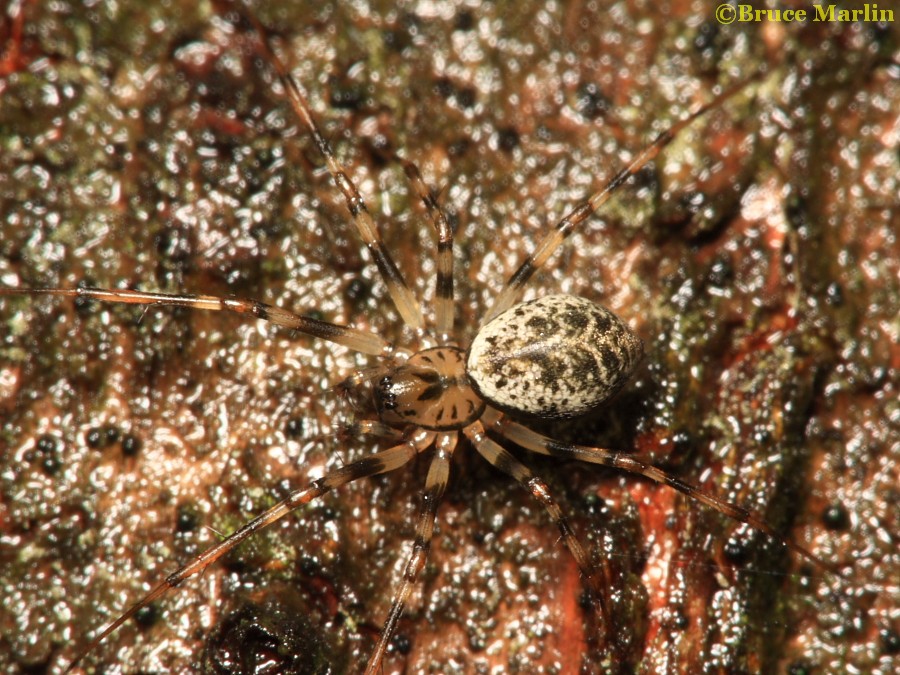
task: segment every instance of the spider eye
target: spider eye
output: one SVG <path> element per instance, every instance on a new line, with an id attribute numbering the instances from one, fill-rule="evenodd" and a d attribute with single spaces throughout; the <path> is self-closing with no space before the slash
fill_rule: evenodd
<path id="1" fill-rule="evenodd" d="M 397 405 L 397 392 L 394 386 L 393 378 L 389 376 L 385 376 L 379 381 L 379 385 L 375 392 L 376 405 L 379 410 L 384 411 L 392 411 L 396 409 Z"/>
<path id="2" fill-rule="evenodd" d="M 641 340 L 612 312 L 585 299 L 566 295 L 553 295 L 514 306 L 484 325 L 473 340 L 467 359 L 468 376 L 481 396 L 496 407 L 510 412 L 546 418 L 572 417 L 585 413 L 613 395 L 630 377 L 643 354 Z"/>

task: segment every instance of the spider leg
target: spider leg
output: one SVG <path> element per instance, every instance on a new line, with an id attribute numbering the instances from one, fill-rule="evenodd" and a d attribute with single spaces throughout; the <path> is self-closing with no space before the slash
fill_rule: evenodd
<path id="1" fill-rule="evenodd" d="M 370 252 L 397 310 L 406 324 L 418 332 L 424 330 L 424 320 L 416 298 L 403 277 L 394 260 L 386 248 L 372 217 L 356 185 L 343 169 L 328 141 L 321 132 L 313 117 L 309 104 L 298 83 L 269 45 L 266 29 L 249 11 L 241 10 L 228 3 L 230 7 L 250 22 L 257 34 L 259 46 L 264 55 L 274 68 L 295 113 L 307 130 L 324 159 L 328 170 L 344 197 L 354 223 L 365 245 Z"/>
<path id="2" fill-rule="evenodd" d="M 463 433 L 468 437 L 478 452 L 493 466 L 510 476 L 531 493 L 546 510 L 557 526 L 566 546 L 575 560 L 590 589 L 600 604 L 600 611 L 603 619 L 606 624 L 611 603 L 608 593 L 612 585 L 607 566 L 601 563 L 599 567 L 592 565 L 586 552 L 576 537 L 557 503 L 553 499 L 545 482 L 499 444 L 488 437 L 481 422 L 476 421 L 463 429 Z"/>
<path id="3" fill-rule="evenodd" d="M 453 233 L 445 215 L 415 164 L 402 158 L 398 158 L 414 190 L 426 207 L 438 235 L 435 304 L 435 327 L 441 344 L 454 344 L 450 334 L 453 328 L 454 314 L 453 296 L 454 292 L 453 257 Z"/>
<path id="4" fill-rule="evenodd" d="M 246 315 L 342 345 L 361 353 L 387 357 L 394 354 L 394 346 L 374 333 L 346 326 L 338 325 L 299 315 L 259 301 L 190 294 L 171 294 L 130 290 L 121 290 L 86 288 L 66 289 L 54 288 L 21 289 L 0 287 L 0 296 L 19 295 L 51 295 L 91 299 L 105 302 L 144 305 L 185 307 L 194 309 L 229 312 Z"/>
<path id="5" fill-rule="evenodd" d="M 435 452 L 430 465 L 426 481 L 413 549 L 406 563 L 401 586 L 395 593 L 389 613 L 384 625 L 377 645 L 366 667 L 365 675 L 374 675 L 381 671 L 381 663 L 403 610 L 425 564 L 434 530 L 437 509 L 448 482 L 450 460 L 458 439 L 458 433 L 454 432 L 438 434 Z"/>
<path id="6" fill-rule="evenodd" d="M 822 568 L 841 575 L 841 571 L 832 564 L 823 560 L 804 547 L 782 536 L 760 516 L 745 508 L 703 491 L 656 467 L 628 454 L 615 452 L 600 448 L 559 442 L 504 417 L 494 427 L 500 435 L 522 447 L 540 454 L 597 464 L 644 476 L 658 483 L 666 485 L 722 513 L 735 521 L 746 524 L 763 533 Z"/>
<path id="7" fill-rule="evenodd" d="M 604 187 L 577 206 L 559 221 L 554 228 L 543 237 L 531 254 L 509 278 L 484 319 L 486 323 L 513 305 L 519 292 L 535 272 L 543 266 L 551 256 L 574 231 L 576 227 L 592 215 L 612 197 L 618 189 L 650 162 L 686 127 L 708 111 L 718 107 L 763 75 L 764 71 L 760 72 L 726 90 L 711 101 L 698 107 L 692 112 L 660 133 L 630 164 L 613 176 Z"/>
<path id="8" fill-rule="evenodd" d="M 336 384 L 333 388 L 338 391 L 348 392 L 357 389 L 366 383 L 382 375 L 384 370 L 381 365 L 359 368 L 354 372 Z M 408 358 L 410 355 L 409 351 L 401 348 L 395 348 L 393 355 L 402 359 Z"/>
<path id="9" fill-rule="evenodd" d="M 403 432 L 380 421 L 374 420 L 359 420 L 350 423 L 342 432 L 348 436 L 370 436 L 384 440 L 395 441 L 399 441 L 403 436 Z"/>
<path id="10" fill-rule="evenodd" d="M 69 672 L 89 653 L 93 650 L 110 634 L 139 611 L 190 577 L 199 573 L 255 533 L 287 515 L 300 506 L 309 502 L 342 485 L 362 478 L 393 471 L 407 463 L 419 452 L 431 445 L 435 432 L 419 432 L 405 442 L 386 450 L 371 455 L 334 470 L 313 481 L 306 487 L 293 492 L 283 500 L 244 525 L 219 543 L 208 549 L 191 562 L 181 567 L 167 578 L 100 632 L 94 640 L 78 653 L 65 672 Z"/>

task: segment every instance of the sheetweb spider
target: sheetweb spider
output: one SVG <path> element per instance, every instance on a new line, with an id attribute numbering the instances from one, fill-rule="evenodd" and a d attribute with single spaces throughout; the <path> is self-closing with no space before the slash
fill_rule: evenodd
<path id="1" fill-rule="evenodd" d="M 626 324 L 593 302 L 561 294 L 546 295 L 523 304 L 516 304 L 533 274 L 544 268 L 570 236 L 696 118 L 744 90 L 750 83 L 745 80 L 711 99 L 665 131 L 602 189 L 577 206 L 544 237 L 508 279 L 486 314 L 470 345 L 465 336 L 476 331 L 456 325 L 454 286 L 460 271 L 454 268 L 454 230 L 413 163 L 401 161 L 413 191 L 425 206 L 437 232 L 436 279 L 431 303 L 421 304 L 369 214 L 354 181 L 337 160 L 328 140 L 319 130 L 306 99 L 289 72 L 250 29 L 234 37 L 259 50 L 275 68 L 286 97 L 323 158 L 388 293 L 391 305 L 407 327 L 410 341 L 395 345 L 371 330 L 335 324 L 253 300 L 118 289 L 74 288 L 2 288 L 0 295 L 49 295 L 105 302 L 227 312 L 258 319 L 368 355 L 369 366 L 350 378 L 349 387 L 373 393 L 376 416 L 357 421 L 356 429 L 372 436 L 371 444 L 393 441 L 387 448 L 327 472 L 179 570 L 100 633 L 85 651 L 91 651 L 104 637 L 172 587 L 197 574 L 250 535 L 298 507 L 345 483 L 397 469 L 422 455 L 429 463 L 423 507 L 418 517 L 414 549 L 393 589 L 393 603 L 366 669 L 377 673 L 408 598 L 420 579 L 454 451 L 472 449 L 526 488 L 549 514 L 579 568 L 606 633 L 615 629 L 607 621 L 610 589 L 602 561 L 593 560 L 573 532 L 544 482 L 506 448 L 517 446 L 539 454 L 591 462 L 638 474 L 669 486 L 788 545 L 806 557 L 816 559 L 809 551 L 787 541 L 758 515 L 691 486 L 634 456 L 556 440 L 532 428 L 534 418 L 561 419 L 589 412 L 615 393 L 627 380 L 641 359 L 642 345 Z"/>

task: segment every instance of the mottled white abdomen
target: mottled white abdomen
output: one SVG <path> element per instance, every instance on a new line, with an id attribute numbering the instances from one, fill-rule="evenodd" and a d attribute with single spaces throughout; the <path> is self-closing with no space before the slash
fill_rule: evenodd
<path id="1" fill-rule="evenodd" d="M 494 406 L 508 411 L 548 418 L 577 416 L 595 407 L 613 394 L 627 381 L 642 356 L 642 341 L 613 313 L 583 298 L 565 295 L 553 295 L 517 305 L 502 313 L 482 327 L 472 342 L 466 364 L 468 376 L 481 396 Z"/>

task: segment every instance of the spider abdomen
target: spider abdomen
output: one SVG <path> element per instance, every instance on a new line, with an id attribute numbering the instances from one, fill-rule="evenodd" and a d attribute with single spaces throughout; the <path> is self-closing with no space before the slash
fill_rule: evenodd
<path id="1" fill-rule="evenodd" d="M 585 299 L 567 295 L 553 295 L 519 304 L 502 313 L 483 326 L 473 340 L 467 359 L 467 372 L 475 388 L 483 398 L 496 407 L 510 412 L 546 418 L 577 416 L 595 407 L 615 393 L 630 377 L 643 353 L 641 340 L 612 312 Z"/>

